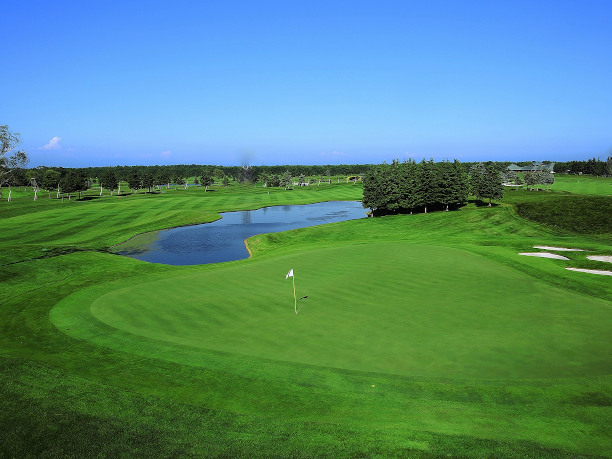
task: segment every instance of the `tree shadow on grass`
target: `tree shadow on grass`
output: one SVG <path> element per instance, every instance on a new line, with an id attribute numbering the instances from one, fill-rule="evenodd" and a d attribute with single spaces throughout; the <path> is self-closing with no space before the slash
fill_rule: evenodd
<path id="1" fill-rule="evenodd" d="M 484 201 L 480 199 L 472 199 L 468 200 L 468 203 L 473 204 L 477 207 L 489 207 L 489 203 L 488 201 Z M 499 206 L 499 204 L 494 202 L 492 202 L 490 206 L 491 207 L 495 207 Z"/>

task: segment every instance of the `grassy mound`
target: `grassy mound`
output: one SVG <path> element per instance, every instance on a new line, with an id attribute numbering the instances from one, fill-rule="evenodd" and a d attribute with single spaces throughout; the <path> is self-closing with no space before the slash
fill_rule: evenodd
<path id="1" fill-rule="evenodd" d="M 544 203 L 540 200 L 533 200 L 517 203 L 516 208 L 519 215 L 525 218 L 553 227 L 581 234 L 612 234 L 612 197 L 571 195 L 557 196 L 545 199 Z"/>

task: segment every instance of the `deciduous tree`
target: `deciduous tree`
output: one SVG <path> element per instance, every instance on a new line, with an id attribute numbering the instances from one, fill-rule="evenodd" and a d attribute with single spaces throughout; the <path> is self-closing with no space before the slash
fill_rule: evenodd
<path id="1" fill-rule="evenodd" d="M 550 185 L 554 184 L 555 178 L 553 173 L 549 170 L 541 171 L 541 175 L 542 183 L 546 186 L 546 190 L 548 190 Z"/>
<path id="2" fill-rule="evenodd" d="M 7 184 L 10 184 L 13 179 L 16 172 L 26 166 L 29 161 L 26 152 L 23 150 L 14 151 L 21 143 L 21 137 L 19 133 L 14 133 L 9 130 L 8 125 L 0 125 L 0 198 L 2 195 L 2 191 L 1 187 Z"/>
<path id="3" fill-rule="evenodd" d="M 71 193 L 78 192 L 80 197 L 82 192 L 87 189 L 87 183 L 86 178 L 82 172 L 78 170 L 73 169 L 68 172 L 60 181 L 60 188 L 63 193 L 67 193 L 70 201 Z"/>
<path id="4" fill-rule="evenodd" d="M 204 171 L 201 176 L 200 178 L 200 182 L 203 187 L 204 187 L 206 193 L 208 187 L 212 185 L 214 183 L 214 179 L 212 175 L 212 174 L 207 171 Z"/>
<path id="5" fill-rule="evenodd" d="M 154 178 L 153 174 L 149 172 L 145 172 L 142 176 L 142 187 L 145 188 L 150 192 L 152 191 L 152 187 L 154 186 Z"/>
<path id="6" fill-rule="evenodd" d="M 49 199 L 51 199 L 51 192 L 56 190 L 59 188 L 59 184 L 61 177 L 61 172 L 51 168 L 46 170 L 43 176 L 42 185 L 43 189 L 47 190 L 49 193 Z"/>
<path id="7" fill-rule="evenodd" d="M 293 180 L 292 174 L 287 170 L 286 170 L 280 179 L 280 186 L 282 186 L 286 189 L 288 189 L 292 183 L 292 178 Z"/>
<path id="8" fill-rule="evenodd" d="M 110 168 L 103 172 L 103 173 L 100 177 L 100 183 L 101 187 L 108 189 L 112 196 L 113 191 L 118 190 L 119 182 L 115 173 L 111 168 Z"/>
<path id="9" fill-rule="evenodd" d="M 142 180 L 140 175 L 137 169 L 133 168 L 127 179 L 128 184 L 129 188 L 138 192 L 139 189 L 142 188 Z"/>

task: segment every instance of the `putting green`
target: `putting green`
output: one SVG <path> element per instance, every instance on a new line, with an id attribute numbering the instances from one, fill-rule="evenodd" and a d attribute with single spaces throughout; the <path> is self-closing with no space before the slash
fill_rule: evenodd
<path id="1" fill-rule="evenodd" d="M 199 268 L 185 271 L 183 276 L 142 283 L 110 291 L 80 306 L 80 323 L 72 322 L 70 334 L 78 336 L 80 327 L 107 326 L 127 333 L 137 341 L 141 337 L 155 341 L 157 346 L 218 351 L 245 356 L 336 368 L 420 377 L 471 378 L 545 378 L 610 374 L 612 359 L 601 352 L 609 343 L 609 303 L 555 288 L 502 264 L 460 249 L 394 242 L 329 247 L 265 260 L 249 260 L 214 269 Z M 284 276 L 290 268 L 295 269 L 297 297 L 309 296 L 298 301 L 299 315 L 294 314 L 292 280 Z M 58 327 L 64 330 L 66 314 L 54 310 L 52 318 Z M 559 270 L 553 260 L 540 260 Z M 65 301 L 55 308 L 67 308 L 71 301 Z"/>

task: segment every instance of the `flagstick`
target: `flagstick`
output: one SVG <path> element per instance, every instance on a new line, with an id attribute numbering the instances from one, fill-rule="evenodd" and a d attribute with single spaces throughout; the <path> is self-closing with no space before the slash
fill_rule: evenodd
<path id="1" fill-rule="evenodd" d="M 293 285 L 294 297 L 295 311 L 296 315 L 298 313 L 297 308 L 297 303 L 295 287 L 295 275 L 292 276 Z"/>

